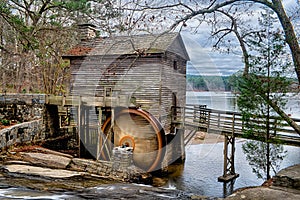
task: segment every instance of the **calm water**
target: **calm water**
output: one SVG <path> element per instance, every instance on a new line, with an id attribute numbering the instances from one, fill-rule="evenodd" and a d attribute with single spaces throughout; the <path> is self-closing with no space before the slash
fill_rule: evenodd
<path id="1" fill-rule="evenodd" d="M 173 179 L 171 182 L 176 188 L 186 191 L 207 196 L 220 197 L 224 197 L 224 184 L 217 181 L 217 178 L 222 175 L 223 169 L 223 143 L 217 143 L 215 144 L 211 144 L 191 145 L 187 147 L 187 156 L 182 176 Z M 235 165 L 236 173 L 241 175 L 235 180 L 233 189 L 250 186 L 257 186 L 262 184 L 265 180 L 258 179 L 254 173 L 252 173 L 252 169 L 249 165 L 241 148 L 244 140 L 238 140 L 236 144 Z M 284 149 L 287 150 L 287 155 L 281 164 L 280 169 L 296 164 L 300 164 L 300 148 L 288 146 L 284 146 Z M 231 187 L 227 187 L 229 191 Z"/>
<path id="2" fill-rule="evenodd" d="M 208 108 L 220 110 L 233 111 L 238 111 L 238 108 L 236 99 L 237 99 L 236 95 L 230 92 L 201 92 L 187 91 L 187 98 L 186 100 L 187 104 L 194 104 L 207 105 Z M 287 102 L 285 110 L 287 114 L 289 114 L 294 118 L 300 118 L 300 95 L 295 95 L 291 93 L 287 95 Z"/>
<path id="3" fill-rule="evenodd" d="M 53 193 L 36 191 L 25 188 L 7 187 L 0 184 L 0 199 L 84 199 L 88 198 L 115 199 L 119 199 L 123 197 L 130 198 L 141 199 L 145 198 L 150 199 L 179 198 L 180 191 L 187 193 L 193 193 L 198 195 L 202 195 L 214 197 L 222 197 L 232 189 L 227 185 L 227 190 L 224 192 L 224 184 L 217 181 L 217 178 L 223 174 L 223 143 L 209 143 L 198 145 L 190 145 L 186 147 L 186 162 L 180 175 L 171 176 L 166 185 L 162 186 L 162 189 L 147 186 L 130 184 L 124 184 L 102 185 L 98 187 L 88 188 L 84 191 L 62 192 L 57 192 Z M 236 100 L 234 95 L 230 93 L 204 92 L 188 92 L 187 104 L 206 104 L 209 108 L 231 110 L 238 110 L 236 104 Z M 265 180 L 259 179 L 252 173 L 252 169 L 249 165 L 245 155 L 242 151 L 242 144 L 247 141 L 239 138 L 236 143 L 235 166 L 236 172 L 241 176 L 235 180 L 233 185 L 233 189 L 249 186 L 257 186 L 262 184 Z M 287 151 L 285 159 L 280 163 L 280 169 L 296 164 L 300 164 L 300 147 L 284 146 L 284 150 Z M 288 102 L 289 108 L 287 109 L 293 117 L 300 117 L 300 99 L 292 97 Z"/>

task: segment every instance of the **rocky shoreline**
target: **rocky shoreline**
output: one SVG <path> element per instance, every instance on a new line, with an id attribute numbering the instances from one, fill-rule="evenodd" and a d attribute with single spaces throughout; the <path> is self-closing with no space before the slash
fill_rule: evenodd
<path id="1" fill-rule="evenodd" d="M 2 174 L 9 176 L 20 177 L 31 177 L 31 179 L 43 179 L 47 180 L 56 179 L 67 179 L 80 177 L 86 179 L 91 179 L 91 177 L 97 181 L 101 180 L 105 182 L 128 182 L 148 184 L 151 183 L 152 178 L 150 174 L 132 165 L 128 166 L 116 165 L 113 166 L 113 163 L 108 161 L 100 161 L 76 158 L 70 155 L 61 153 L 37 146 L 33 146 L 29 148 L 16 148 L 6 152 L 1 158 L 2 160 L 0 168 Z"/>
<path id="2" fill-rule="evenodd" d="M 12 187 L 20 188 L 27 188 L 35 191 L 39 191 L 52 194 L 65 194 L 71 198 L 63 197 L 62 199 L 76 199 L 119 199 L 125 196 L 129 198 L 138 199 L 181 199 L 190 199 L 191 195 L 178 190 L 173 190 L 157 187 L 147 186 L 152 179 L 151 175 L 133 166 L 128 167 L 126 172 L 128 176 L 126 180 L 123 176 L 116 175 L 121 171 L 111 171 L 111 173 L 104 175 L 99 172 L 95 171 L 95 166 L 99 165 L 98 161 L 76 158 L 72 156 L 37 146 L 23 149 L 14 149 L 1 156 L 2 160 L 0 164 L 0 189 Z M 126 184 L 126 182 L 135 183 L 144 183 L 139 185 L 130 184 Z M 217 198 L 202 197 L 206 199 L 215 199 Z M 100 191 L 102 187 L 106 191 Z M 113 169 L 113 166 L 107 166 Z M 113 190 L 110 188 L 118 188 Z"/>
<path id="3" fill-rule="evenodd" d="M 241 200 L 239 199 L 248 200 L 254 200 L 258 199 L 265 200 L 279 200 L 283 199 L 288 200 L 293 200 L 300 199 L 300 164 L 291 166 L 278 172 L 273 178 L 267 181 L 261 186 L 257 187 L 243 188 L 239 189 L 225 199 L 226 200 Z"/>
<path id="4" fill-rule="evenodd" d="M 97 187 L 100 185 L 121 185 L 125 182 L 151 184 L 152 179 L 151 174 L 145 172 L 137 168 L 132 165 L 123 169 L 113 167 L 111 163 L 97 162 L 99 161 L 76 158 L 68 154 L 61 153 L 38 146 L 29 146 L 25 148 L 16 148 L 12 149 L 1 156 L 0 171 L 0 176 L 1 184 L 18 187 L 23 187 L 41 191 L 58 191 L 65 192 L 84 191 L 89 194 L 87 188 Z M 300 199 L 300 164 L 282 170 L 275 176 L 263 185 L 258 187 L 243 188 L 239 189 L 229 196 L 224 200 L 238 200 L 243 199 L 247 200 L 262 199 L 268 200 L 281 199 L 291 200 Z M 139 186 L 144 188 L 140 190 L 147 191 L 147 196 L 150 197 L 150 190 L 157 190 L 159 194 L 167 195 L 163 198 L 156 197 L 152 199 L 172 199 L 176 197 L 178 199 L 221 199 L 223 198 L 208 197 L 190 194 L 185 194 L 184 191 L 172 190 L 166 190 L 162 188 Z M 122 192 L 133 192 L 127 196 L 133 196 L 138 199 L 142 199 L 143 194 L 134 194 L 134 192 L 140 192 L 133 189 L 129 189 Z"/>

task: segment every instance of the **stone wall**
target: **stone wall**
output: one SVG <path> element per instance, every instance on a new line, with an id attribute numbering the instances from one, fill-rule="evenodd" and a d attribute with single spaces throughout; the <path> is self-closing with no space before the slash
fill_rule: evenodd
<path id="1" fill-rule="evenodd" d="M 26 122 L 31 121 L 36 119 L 40 119 L 42 117 L 43 109 L 43 105 L 31 105 L 23 104 L 25 105 L 15 104 L 7 104 L 5 105 L 0 105 L 0 120 L 4 119 L 12 121 L 21 122 Z"/>
<path id="2" fill-rule="evenodd" d="M 30 105 L 31 104 L 44 104 L 45 102 L 46 95 L 44 94 L 26 94 L 14 93 L 10 93 L 4 94 L 6 93 L 0 93 L 0 104 L 10 104 L 14 103 L 21 104 L 26 104 Z"/>
<path id="3" fill-rule="evenodd" d="M 99 175 L 106 178 L 114 180 L 122 181 L 139 183 L 150 184 L 152 183 L 152 179 L 151 175 L 133 165 L 132 152 L 132 148 L 128 147 L 127 148 L 115 147 L 113 151 L 112 161 L 108 161 L 98 160 L 99 161 L 76 158 L 73 158 L 68 166 L 69 170 L 82 171 Z"/>
<path id="4" fill-rule="evenodd" d="M 0 94 L 0 120 L 4 119 L 8 120 L 12 120 L 20 122 L 22 122 L 33 121 L 31 120 L 42 118 L 44 102 L 45 102 L 45 95 L 37 94 Z"/>
<path id="5" fill-rule="evenodd" d="M 14 125 L 5 129 L 0 130 L 0 152 L 4 151 L 4 150 L 13 145 L 37 141 L 40 140 L 45 139 L 45 136 L 43 130 L 43 123 L 41 119 L 37 120 L 36 120 L 29 122 L 25 122 L 20 124 Z"/>

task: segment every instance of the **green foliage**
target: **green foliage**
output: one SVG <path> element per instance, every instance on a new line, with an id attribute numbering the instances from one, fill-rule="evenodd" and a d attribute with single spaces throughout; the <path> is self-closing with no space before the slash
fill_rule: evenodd
<path id="1" fill-rule="evenodd" d="M 240 93 L 237 102 L 242 114 L 244 123 L 243 131 L 246 136 L 259 138 L 262 142 L 246 142 L 243 146 L 243 150 L 247 157 L 246 157 L 254 172 L 258 178 L 270 178 L 270 166 L 275 174 L 279 167 L 279 163 L 285 157 L 285 153 L 280 145 L 269 144 L 270 135 L 276 132 L 272 128 L 281 124 L 280 119 L 274 121 L 274 116 L 278 116 L 274 109 L 274 104 L 283 111 L 287 99 L 283 97 L 289 92 L 289 85 L 291 85 L 291 79 L 287 77 L 291 68 L 291 61 L 286 50 L 286 44 L 281 32 L 272 26 L 275 21 L 270 11 L 262 12 L 262 17 L 259 21 L 263 31 L 248 36 L 246 43 L 249 45 L 249 75 L 238 77 L 233 77 L 234 82 Z M 271 107 L 269 102 L 275 102 Z"/>
<path id="2" fill-rule="evenodd" d="M 63 6 L 64 6 L 70 11 L 88 11 L 90 7 L 90 5 L 89 1 L 85 0 L 70 0 L 68 1 L 64 1 L 62 2 Z"/>
<path id="3" fill-rule="evenodd" d="M 238 99 L 238 105 L 243 115 L 248 117 L 245 130 L 249 129 L 258 132 L 265 132 L 262 127 L 263 126 L 257 127 L 257 123 L 255 115 L 265 120 L 260 122 L 261 123 L 266 125 L 268 123 L 267 118 L 269 116 L 276 115 L 274 110 L 271 109 L 267 101 L 268 99 L 276 103 L 277 106 L 283 109 L 286 103 L 285 95 L 289 91 L 292 79 L 286 77 L 291 69 L 291 62 L 286 51 L 286 43 L 279 30 L 272 27 L 275 20 L 270 12 L 266 10 L 266 13 L 262 13 L 262 17 L 259 22 L 264 29 L 261 33 L 249 36 L 247 42 L 248 42 L 250 51 L 249 56 L 249 60 L 250 72 L 248 76 L 242 77 L 242 76 L 235 79 L 240 95 Z M 252 119 L 248 118 L 251 113 Z"/>
<path id="4" fill-rule="evenodd" d="M 187 75 L 187 82 L 194 90 L 209 91 L 230 91 L 231 89 L 231 85 L 229 81 L 230 77 L 228 76 L 209 76 L 191 75 Z"/>
<path id="5" fill-rule="evenodd" d="M 282 145 L 274 144 L 270 144 L 270 147 L 268 147 L 267 143 L 262 142 L 258 141 L 248 141 L 242 145 L 242 149 L 243 151 L 246 155 L 246 159 L 249 163 L 252 168 L 253 174 L 254 172 L 257 176 L 257 177 L 261 179 L 265 179 L 266 178 L 267 170 L 267 161 L 270 160 L 270 164 L 274 174 L 277 173 L 280 168 L 281 161 L 286 157 L 287 153 L 288 152 L 284 150 Z M 270 148 L 269 159 L 267 157 L 267 148 Z"/>
<path id="6" fill-rule="evenodd" d="M 11 124 L 10 120 L 2 119 L 1 122 L 1 124 L 5 126 L 9 126 Z"/>

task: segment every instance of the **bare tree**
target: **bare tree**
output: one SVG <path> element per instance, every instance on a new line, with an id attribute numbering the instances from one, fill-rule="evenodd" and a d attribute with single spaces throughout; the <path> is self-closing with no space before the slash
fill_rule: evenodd
<path id="1" fill-rule="evenodd" d="M 86 23 L 92 20 L 100 23 L 108 19 L 116 16 L 118 12 L 113 8 L 114 4 L 108 0 L 93 0 L 89 1 L 83 0 L 70 0 L 66 1 L 60 0 L 0 0 L 0 22 L 4 25 L 1 31 L 1 41 L 0 46 L 2 59 L 0 69 L 4 78 L 2 82 L 2 89 L 18 92 L 27 91 L 56 94 L 65 92 L 68 75 L 68 66 L 60 57 L 77 42 L 77 25 L 80 23 Z M 103 31 L 108 28 L 102 26 Z M 103 12 L 98 13 L 99 9 Z"/>
<path id="2" fill-rule="evenodd" d="M 281 0 L 229 0 L 219 1 L 215 0 L 189 1 L 184 1 L 180 0 L 174 1 L 148 1 L 132 0 L 131 3 L 139 6 L 131 9 L 138 11 L 150 11 L 151 14 L 156 9 L 156 14 L 152 16 L 152 19 L 166 17 L 166 20 L 174 21 L 167 27 L 170 29 L 182 28 L 188 25 L 189 22 L 199 23 L 193 27 L 197 29 L 202 23 L 213 23 L 216 18 L 218 12 L 226 13 L 230 15 L 240 12 L 250 14 L 261 5 L 273 10 L 276 14 L 280 22 L 281 27 L 284 32 L 286 41 L 290 49 L 294 64 L 295 72 L 298 78 L 298 82 L 300 83 L 300 48 L 294 28 L 292 20 L 285 10 Z M 300 4 L 299 6 L 294 13 L 297 13 L 300 8 Z M 247 66 L 245 69 L 245 74 L 247 74 Z M 165 23 L 166 26 L 169 23 Z"/>
<path id="3" fill-rule="evenodd" d="M 299 13 L 300 5 L 291 12 L 289 17 L 280 0 L 229 0 L 219 1 L 215 0 L 189 1 L 183 1 L 179 0 L 175 1 L 151 1 L 131 0 L 132 6 L 125 7 L 132 12 L 140 13 L 143 12 L 144 16 L 140 22 L 133 22 L 136 24 L 142 24 L 148 21 L 148 26 L 154 26 L 159 23 L 165 26 L 160 30 L 164 31 L 177 29 L 178 30 L 189 28 L 193 32 L 201 31 L 201 25 L 206 24 L 211 26 L 211 34 L 216 39 L 214 47 L 220 47 L 232 39 L 232 33 L 238 41 L 242 53 L 245 66 L 243 75 L 247 77 L 249 70 L 249 53 L 247 47 L 246 37 L 256 34 L 258 40 L 262 38 L 258 36 L 265 30 L 251 26 L 254 20 L 245 20 L 245 18 L 254 18 L 261 6 L 275 12 L 280 23 L 279 23 L 285 36 L 285 40 L 290 50 L 294 66 L 294 70 L 300 84 L 300 48 L 292 20 L 297 19 L 299 20 L 295 14 Z M 300 128 L 275 102 L 268 100 L 262 93 L 262 98 L 286 121 L 300 134 Z"/>

